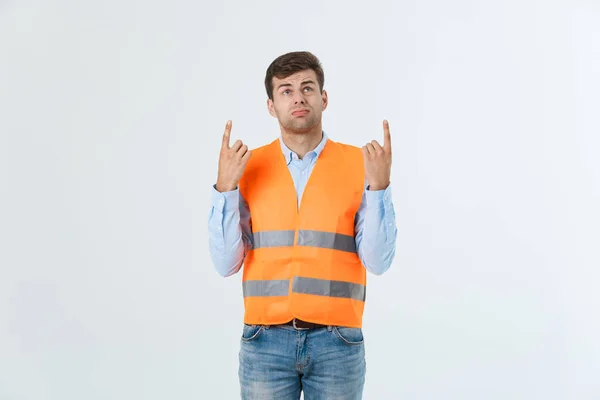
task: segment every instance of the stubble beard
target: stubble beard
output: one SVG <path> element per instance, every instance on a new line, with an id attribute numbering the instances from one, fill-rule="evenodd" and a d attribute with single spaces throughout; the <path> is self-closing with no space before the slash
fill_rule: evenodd
<path id="1" fill-rule="evenodd" d="M 284 128 L 288 131 L 292 133 L 296 133 L 300 134 L 309 132 L 313 128 L 318 124 L 318 120 L 317 116 L 313 114 L 313 111 L 310 111 L 306 118 L 291 118 L 280 122 Z"/>

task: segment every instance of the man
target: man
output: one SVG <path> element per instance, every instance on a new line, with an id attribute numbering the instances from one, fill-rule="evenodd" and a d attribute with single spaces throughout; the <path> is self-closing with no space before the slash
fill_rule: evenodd
<path id="1" fill-rule="evenodd" d="M 239 359 L 239 375 L 242 399 L 299 399 L 303 390 L 305 399 L 361 399 L 365 380 L 365 357 L 362 318 L 366 293 L 366 270 L 378 275 L 388 269 L 395 254 L 396 226 L 390 189 L 391 141 L 388 122 L 383 123 L 384 136 L 383 145 L 374 140 L 360 148 L 331 141 L 322 129 L 322 113 L 328 106 L 327 93 L 324 89 L 324 74 L 319 60 L 310 52 L 292 52 L 276 58 L 266 70 L 265 82 L 268 112 L 279 121 L 281 136 L 275 141 L 251 151 L 239 140 L 230 145 L 231 120 L 226 125 L 219 161 L 217 181 L 212 194 L 213 204 L 209 219 L 210 251 L 217 271 L 224 276 L 236 274 L 244 263 L 243 288 L 245 312 Z"/>

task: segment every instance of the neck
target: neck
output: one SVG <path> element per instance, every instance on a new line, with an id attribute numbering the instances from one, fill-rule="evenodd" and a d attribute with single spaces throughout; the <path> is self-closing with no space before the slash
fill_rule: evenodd
<path id="1" fill-rule="evenodd" d="M 281 132 L 283 141 L 288 148 L 298 155 L 299 158 L 301 159 L 309 152 L 315 149 L 323 138 L 321 122 L 318 125 L 307 131 L 293 131 L 281 127 Z"/>

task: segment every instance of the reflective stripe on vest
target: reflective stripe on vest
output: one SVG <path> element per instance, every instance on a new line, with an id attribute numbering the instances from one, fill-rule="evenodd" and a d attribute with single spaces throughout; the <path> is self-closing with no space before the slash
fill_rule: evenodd
<path id="1" fill-rule="evenodd" d="M 350 282 L 326 280 L 313 278 L 299 277 L 293 277 L 292 292 L 297 293 L 351 299 L 365 302 L 366 292 L 366 286 Z M 287 296 L 289 288 L 289 280 L 248 280 L 243 282 L 243 293 L 244 297 L 254 297 Z"/>
<path id="2" fill-rule="evenodd" d="M 277 296 L 287 296 L 289 289 L 289 280 L 248 280 L 242 282 L 243 288 L 243 296 L 246 297 Z"/>
<path id="3" fill-rule="evenodd" d="M 295 231 L 291 230 L 279 230 L 275 231 L 270 231 L 254 232 L 252 237 L 253 249 L 260 248 L 278 247 L 282 247 L 293 246 L 294 243 Z"/>
<path id="4" fill-rule="evenodd" d="M 298 230 L 298 245 L 331 249 L 354 253 L 356 253 L 356 248 L 355 237 L 338 233 L 310 230 Z M 254 249 L 259 248 L 294 246 L 294 236 L 295 232 L 290 230 L 277 230 L 271 231 L 254 232 L 252 241 Z"/>

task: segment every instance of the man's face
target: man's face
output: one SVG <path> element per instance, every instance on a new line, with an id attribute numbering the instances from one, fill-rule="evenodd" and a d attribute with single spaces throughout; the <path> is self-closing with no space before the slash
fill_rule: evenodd
<path id="1" fill-rule="evenodd" d="M 277 118 L 281 126 L 288 131 L 296 133 L 301 133 L 309 131 L 321 122 L 322 112 L 327 106 L 327 92 L 320 93 L 319 86 L 315 72 L 311 69 L 298 72 L 283 79 L 273 78 L 273 100 L 269 99 L 267 101 L 269 112 L 272 116 Z"/>

